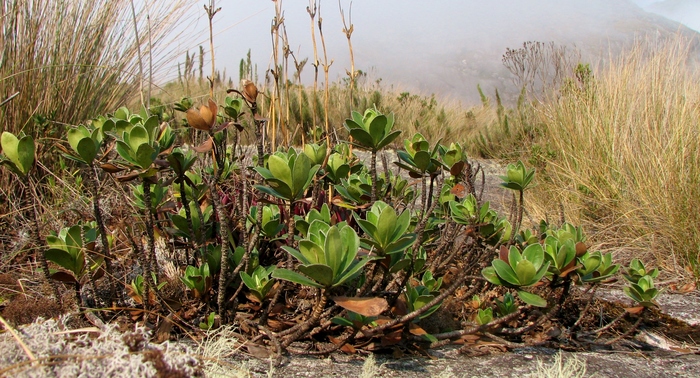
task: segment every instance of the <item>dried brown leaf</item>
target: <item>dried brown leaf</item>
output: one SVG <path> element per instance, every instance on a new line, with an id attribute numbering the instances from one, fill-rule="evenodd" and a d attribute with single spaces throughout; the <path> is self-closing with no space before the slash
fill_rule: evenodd
<path id="1" fill-rule="evenodd" d="M 203 142 L 199 145 L 191 148 L 196 152 L 201 153 L 210 152 L 213 148 L 213 140 L 210 136 L 206 141 Z"/>
<path id="2" fill-rule="evenodd" d="M 362 298 L 358 297 L 352 297 L 338 296 L 332 298 L 337 304 L 345 309 L 361 315 L 370 317 L 379 315 L 389 308 L 388 303 L 385 298 L 371 297 L 366 297 Z"/>

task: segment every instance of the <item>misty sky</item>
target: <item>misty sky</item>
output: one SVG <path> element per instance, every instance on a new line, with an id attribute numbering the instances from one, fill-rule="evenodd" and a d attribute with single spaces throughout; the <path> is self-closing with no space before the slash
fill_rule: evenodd
<path id="1" fill-rule="evenodd" d="M 395 85 L 397 89 L 414 92 L 443 94 L 467 101 L 476 98 L 476 84 L 499 87 L 508 81 L 499 60 L 507 47 L 516 48 L 528 40 L 553 41 L 562 44 L 575 45 L 585 51 L 607 51 L 607 43 L 620 44 L 628 42 L 650 25 L 662 23 L 666 29 L 677 29 L 679 25 L 662 19 L 659 15 L 682 22 L 689 27 L 700 30 L 700 0 L 589 0 L 585 2 L 578 0 L 448 0 L 436 1 L 398 0 L 354 0 L 350 9 L 350 0 L 339 0 L 348 18 L 351 11 L 354 30 L 352 37 L 356 68 L 370 73 L 373 78 L 382 78 L 384 85 Z M 262 82 L 271 61 L 271 21 L 274 16 L 274 2 L 267 0 L 217 0 L 215 4 L 223 9 L 215 16 L 214 36 L 217 68 L 226 68 L 226 73 L 237 82 L 239 62 L 250 48 Z M 335 82 L 349 67 L 349 54 L 337 0 L 322 0 L 320 12 L 329 60 L 333 60 L 330 79 Z M 309 16 L 306 9 L 310 2 L 299 0 L 282 0 L 282 6 L 291 48 L 299 59 L 313 57 Z M 208 50 L 207 21 L 202 7 L 208 0 L 193 2 L 191 16 L 180 25 L 190 31 L 189 37 L 178 41 L 183 61 L 185 50 L 196 51 L 201 43 Z M 303 73 L 309 75 L 314 69 L 308 64 Z"/>

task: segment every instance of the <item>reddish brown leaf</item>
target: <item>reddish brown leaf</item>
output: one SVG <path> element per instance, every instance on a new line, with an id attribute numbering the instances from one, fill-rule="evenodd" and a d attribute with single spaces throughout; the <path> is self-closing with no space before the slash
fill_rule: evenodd
<path id="1" fill-rule="evenodd" d="M 128 295 L 138 304 L 143 304 L 143 298 L 135 292 L 135 290 L 129 285 L 130 286 L 126 286 L 127 292 Z"/>
<path id="2" fill-rule="evenodd" d="M 499 259 L 503 260 L 504 262 L 508 263 L 508 260 L 509 250 L 505 245 L 501 245 L 499 252 Z"/>
<path id="3" fill-rule="evenodd" d="M 213 133 L 216 133 L 224 129 L 233 123 L 229 122 L 225 122 L 220 125 L 216 127 L 213 129 Z"/>
<path id="4" fill-rule="evenodd" d="M 96 270 L 93 274 L 93 279 L 95 280 L 99 279 L 103 277 L 105 273 L 105 271 L 101 266 L 100 268 Z"/>
<path id="5" fill-rule="evenodd" d="M 50 276 L 52 279 L 63 282 L 71 283 L 75 283 L 76 281 L 75 277 L 71 274 L 66 272 L 61 271 L 57 271 Z"/>
<path id="6" fill-rule="evenodd" d="M 465 162 L 464 161 L 460 161 L 453 164 L 453 165 L 450 169 L 450 174 L 453 176 L 457 176 L 461 174 L 465 166 Z M 465 191 L 465 195 L 460 197 L 459 195 L 457 196 L 461 198 L 465 196 L 466 196 L 466 192 Z"/>
<path id="7" fill-rule="evenodd" d="M 242 92 L 244 99 L 248 102 L 252 104 L 256 103 L 256 101 L 258 94 L 258 90 L 256 86 L 252 81 L 248 80 L 244 80 L 243 85 L 243 92 Z"/>
<path id="8" fill-rule="evenodd" d="M 573 260 L 572 263 L 569 264 L 565 270 L 561 272 L 559 276 L 561 277 L 565 277 L 570 273 L 575 270 L 581 267 L 581 265 L 579 265 L 573 264 Z"/>
<path id="9" fill-rule="evenodd" d="M 587 252 L 587 246 L 582 242 L 577 242 L 575 248 L 576 246 L 576 256 L 579 257 L 580 257 Z"/>
<path id="10" fill-rule="evenodd" d="M 370 317 L 379 315 L 383 312 L 388 309 L 388 302 L 383 298 L 372 297 L 370 298 L 364 298 L 352 297 L 338 296 L 332 298 L 337 304 L 345 309 L 361 315 Z"/>
<path id="11" fill-rule="evenodd" d="M 679 347 L 674 346 L 670 346 L 669 348 L 674 351 L 685 354 L 693 353 L 694 351 L 691 349 Z"/>
<path id="12" fill-rule="evenodd" d="M 116 177 L 117 181 L 121 182 L 125 182 L 133 180 L 139 177 L 140 172 L 136 171 L 138 172 L 134 172 L 120 176 Z"/>
<path id="13" fill-rule="evenodd" d="M 391 308 L 391 312 L 396 316 L 402 316 L 407 314 L 408 313 L 408 309 L 404 296 L 400 296 L 396 301 L 394 306 Z"/>
<path id="14" fill-rule="evenodd" d="M 459 340 L 466 343 L 476 343 L 481 337 L 477 335 L 473 334 L 469 334 L 461 336 Z"/>
<path id="15" fill-rule="evenodd" d="M 695 281 L 693 281 L 681 286 L 681 288 L 677 290 L 680 293 L 687 293 L 692 292 L 696 290 L 696 285 Z"/>
<path id="16" fill-rule="evenodd" d="M 277 320 L 272 319 L 268 319 L 268 328 L 273 331 L 278 332 L 287 328 L 285 324 Z"/>
<path id="17" fill-rule="evenodd" d="M 395 345 L 401 342 L 402 338 L 402 330 L 398 330 L 385 334 L 381 339 L 381 344 L 382 346 L 386 346 Z"/>
<path id="18" fill-rule="evenodd" d="M 193 109 L 189 109 L 186 113 L 186 118 L 190 126 L 196 129 L 204 131 L 209 131 L 209 126 L 199 111 Z M 206 109 L 204 106 L 201 108 Z"/>
<path id="19" fill-rule="evenodd" d="M 202 105 L 200 108 L 200 115 L 204 121 L 207 126 L 207 130 L 211 129 L 211 126 L 215 123 L 216 117 L 216 106 L 210 98 L 209 100 L 209 106 Z M 213 109 L 211 108 L 213 104 Z"/>
<path id="20" fill-rule="evenodd" d="M 418 325 L 414 323 L 410 323 L 409 326 L 409 333 L 413 334 L 411 335 L 419 336 L 429 334 L 425 330 Z"/>
<path id="21" fill-rule="evenodd" d="M 467 193 L 466 192 L 466 188 L 464 184 L 458 183 L 450 190 L 450 193 L 456 196 L 461 199 L 465 197 Z"/>
<path id="22" fill-rule="evenodd" d="M 342 346 L 341 346 L 340 350 L 345 353 L 350 354 L 356 354 L 356 348 L 352 345 L 347 343 Z"/>
<path id="23" fill-rule="evenodd" d="M 102 163 L 101 165 L 100 163 L 100 168 L 104 170 L 105 172 L 110 173 L 116 173 L 120 172 L 124 170 L 124 168 L 122 168 L 110 163 Z"/>
<path id="24" fill-rule="evenodd" d="M 638 307 L 625 308 L 625 312 L 626 311 L 631 314 L 638 314 L 642 312 L 645 308 L 644 306 L 636 306 Z"/>
<path id="25" fill-rule="evenodd" d="M 255 295 L 250 292 L 248 292 L 244 294 L 247 299 L 255 303 L 256 304 L 251 304 L 251 306 L 247 307 L 252 309 L 255 311 L 259 310 L 261 306 L 257 305 L 260 303 L 260 299 L 258 299 Z"/>
<path id="26" fill-rule="evenodd" d="M 210 136 L 209 138 L 198 146 L 192 147 L 192 150 L 199 153 L 203 153 L 211 151 L 213 148 L 213 140 Z"/>

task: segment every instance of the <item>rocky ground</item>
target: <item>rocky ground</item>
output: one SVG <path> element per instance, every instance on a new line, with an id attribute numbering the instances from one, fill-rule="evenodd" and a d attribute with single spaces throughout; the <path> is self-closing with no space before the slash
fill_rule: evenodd
<path id="1" fill-rule="evenodd" d="M 297 377 L 461 377 L 542 377 L 546 371 L 566 370 L 570 373 L 581 372 L 585 367 L 585 377 L 633 377 L 638 378 L 655 377 L 700 377 L 700 345 L 681 342 L 663 334 L 686 333 L 700 334 L 700 294 L 695 291 L 686 294 L 668 293 L 662 294 L 659 300 L 661 311 L 669 316 L 666 331 L 663 326 L 653 329 L 643 329 L 634 341 L 620 347 L 596 351 L 570 352 L 541 347 L 531 347 L 515 348 L 507 351 L 501 344 L 484 342 L 468 354 L 458 353 L 459 346 L 450 346 L 426 351 L 425 355 L 407 355 L 377 354 L 368 363 L 367 356 L 337 354 L 324 358 L 293 356 L 286 358 L 280 366 L 273 367 L 269 360 L 248 358 L 242 354 L 230 359 L 231 364 L 242 367 L 255 377 L 274 376 Z M 626 301 L 620 289 L 600 292 L 601 298 L 624 305 Z"/>

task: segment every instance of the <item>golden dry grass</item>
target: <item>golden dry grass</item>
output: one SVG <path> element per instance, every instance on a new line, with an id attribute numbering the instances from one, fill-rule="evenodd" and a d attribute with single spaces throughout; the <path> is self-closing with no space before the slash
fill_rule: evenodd
<path id="1" fill-rule="evenodd" d="M 607 68 L 600 71 L 588 89 L 567 90 L 535 109 L 535 121 L 543 126 L 544 137 L 538 142 L 549 145 L 555 156 L 546 160 L 546 174 L 541 175 L 540 186 L 529 202 L 542 212 L 556 213 L 551 205 L 561 201 L 569 220 L 585 226 L 593 241 L 603 248 L 630 252 L 617 257 L 655 258 L 659 266 L 681 273 L 691 267 L 697 275 L 697 261 L 700 242 L 700 217 L 697 210 L 700 203 L 699 173 L 700 169 L 699 109 L 700 99 L 699 76 L 692 55 L 698 51 L 696 42 L 677 37 L 669 39 L 647 39 L 638 41 L 630 50 L 613 60 Z"/>
<path id="2" fill-rule="evenodd" d="M 137 10 L 136 19 L 140 34 L 137 42 L 130 0 L 107 0 L 87 1 L 1 0 L 0 5 L 0 74 L 1 101 L 17 93 L 16 97 L 0 108 L 0 130 L 15 133 L 22 131 L 43 138 L 52 129 L 62 130 L 61 124 L 78 124 L 107 111 L 112 111 L 134 97 L 139 97 L 141 79 L 148 80 L 149 61 L 153 57 L 155 69 L 161 66 L 167 44 L 166 38 L 173 38 L 174 21 L 182 16 L 185 2 L 181 0 L 148 2 L 148 11 Z M 33 118 L 39 116 L 54 122 L 36 127 Z M 143 64 L 143 69 L 139 70 L 139 63 Z"/>

